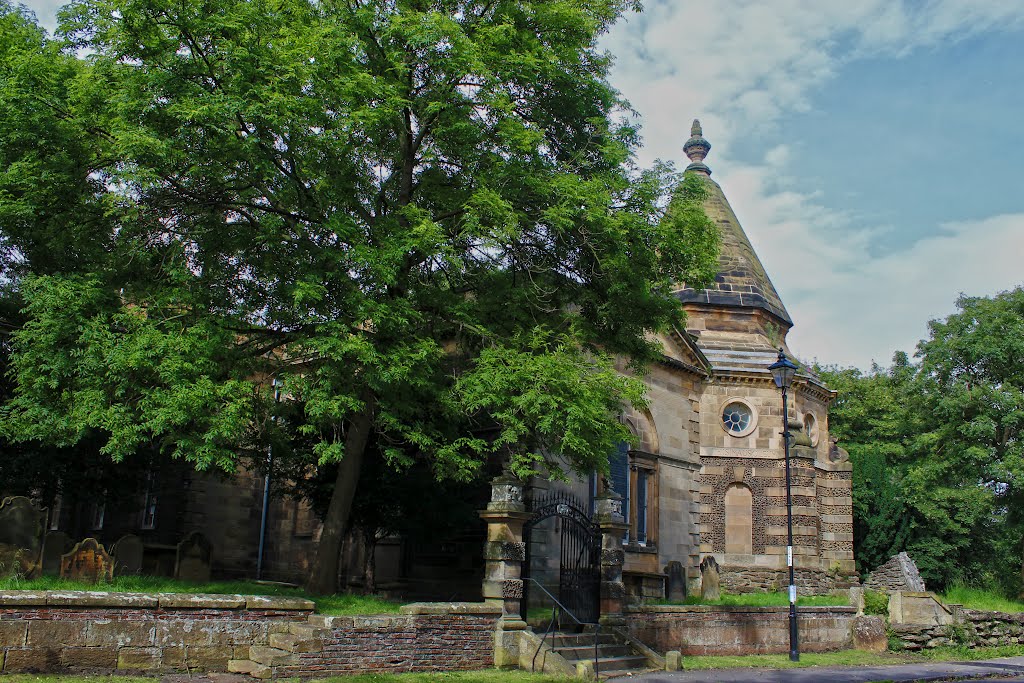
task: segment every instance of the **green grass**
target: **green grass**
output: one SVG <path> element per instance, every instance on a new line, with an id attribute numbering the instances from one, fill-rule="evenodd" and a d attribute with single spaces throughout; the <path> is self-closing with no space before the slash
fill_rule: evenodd
<path id="1" fill-rule="evenodd" d="M 683 601 L 662 601 L 655 604 L 674 605 L 710 605 L 733 606 L 764 607 L 789 606 L 788 592 L 775 592 L 773 593 L 754 593 L 734 594 L 722 593 L 721 599 L 712 601 L 705 600 L 698 596 L 689 596 Z M 849 606 L 848 596 L 824 595 L 826 596 L 798 596 L 797 606 Z"/>
<path id="2" fill-rule="evenodd" d="M 1024 602 L 1009 599 L 994 591 L 964 586 L 953 586 L 945 593 L 939 596 L 945 604 L 960 604 L 969 609 L 1015 613 L 1024 612 Z"/>
<path id="3" fill-rule="evenodd" d="M 970 649 L 963 647 L 941 647 L 914 653 L 875 653 L 853 650 L 819 653 L 801 653 L 799 662 L 791 662 L 787 654 L 731 656 L 683 656 L 683 670 L 696 670 L 734 668 L 764 668 L 777 669 L 822 666 L 869 666 L 907 664 L 942 661 L 971 661 L 1024 655 L 1024 645 Z"/>
<path id="4" fill-rule="evenodd" d="M 299 588 L 276 583 L 268 583 L 252 581 L 224 581 L 201 583 L 189 583 L 165 577 L 136 576 L 132 577 L 117 577 L 111 582 L 93 584 L 53 577 L 44 577 L 28 580 L 17 578 L 0 578 L 0 590 L 93 590 L 123 592 L 164 593 L 202 593 L 297 597 L 312 599 L 316 604 L 316 611 L 322 614 L 336 616 L 397 613 L 403 603 L 374 595 L 337 594 L 328 596 L 311 596 Z"/>

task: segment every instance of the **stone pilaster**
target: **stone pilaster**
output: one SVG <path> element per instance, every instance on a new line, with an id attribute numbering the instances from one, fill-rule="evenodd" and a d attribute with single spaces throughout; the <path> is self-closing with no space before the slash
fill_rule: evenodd
<path id="1" fill-rule="evenodd" d="M 501 605 L 502 615 L 495 636 L 495 665 L 501 668 L 518 667 L 518 632 L 526 628 L 526 623 L 521 614 L 523 591 L 522 571 L 526 549 L 523 539 L 523 526 L 530 516 L 523 501 L 523 482 L 507 472 L 491 480 L 492 496 L 486 510 L 480 511 L 480 517 L 487 522 L 487 540 L 484 547 L 485 573 L 482 590 L 484 601 Z"/>
<path id="2" fill-rule="evenodd" d="M 626 594 L 622 576 L 622 570 L 625 556 L 622 544 L 623 536 L 627 529 L 622 512 L 622 497 L 613 491 L 608 491 L 595 498 L 595 522 L 599 525 L 602 535 L 601 557 L 600 620 L 603 625 L 621 625 L 625 623 L 623 611 Z"/>

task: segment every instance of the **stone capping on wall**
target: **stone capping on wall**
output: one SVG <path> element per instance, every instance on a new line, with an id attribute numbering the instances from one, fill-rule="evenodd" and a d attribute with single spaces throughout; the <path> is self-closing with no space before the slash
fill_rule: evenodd
<path id="1" fill-rule="evenodd" d="M 742 614 L 752 613 L 777 614 L 780 610 L 788 615 L 788 606 L 750 606 L 728 605 L 633 605 L 627 610 L 632 613 L 652 613 L 656 614 L 687 613 L 709 613 Z M 857 614 L 857 608 L 852 606 L 798 606 L 798 612 L 802 614 L 806 613 L 813 614 L 842 613 Z"/>
<path id="2" fill-rule="evenodd" d="M 101 608 L 152 609 L 188 609 L 295 611 L 312 612 L 315 606 L 314 602 L 308 599 L 282 596 L 260 596 L 225 594 L 157 593 L 137 593 L 94 591 L 30 591 L 9 590 L 0 592 L 0 607 L 38 607 L 42 606 Z"/>

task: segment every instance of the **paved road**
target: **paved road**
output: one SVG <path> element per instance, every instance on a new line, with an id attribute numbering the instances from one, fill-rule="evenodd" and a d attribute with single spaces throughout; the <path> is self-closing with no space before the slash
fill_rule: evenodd
<path id="1" fill-rule="evenodd" d="M 707 671 L 661 672 L 611 679 L 617 683 L 623 683 L 628 680 L 646 683 L 871 683 L 881 681 L 907 682 L 926 681 L 943 682 L 979 678 L 1003 681 L 1024 681 L 1024 657 L 1007 658 L 970 662 L 957 662 L 865 667 L 811 667 L 799 669 L 726 669 Z"/>

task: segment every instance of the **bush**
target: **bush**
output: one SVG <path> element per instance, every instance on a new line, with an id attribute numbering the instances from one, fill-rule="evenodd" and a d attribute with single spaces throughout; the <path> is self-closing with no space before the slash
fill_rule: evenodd
<path id="1" fill-rule="evenodd" d="M 879 615 L 888 617 L 888 610 L 889 598 L 887 593 L 870 590 L 865 590 L 864 595 L 864 613 L 870 615 Z"/>

